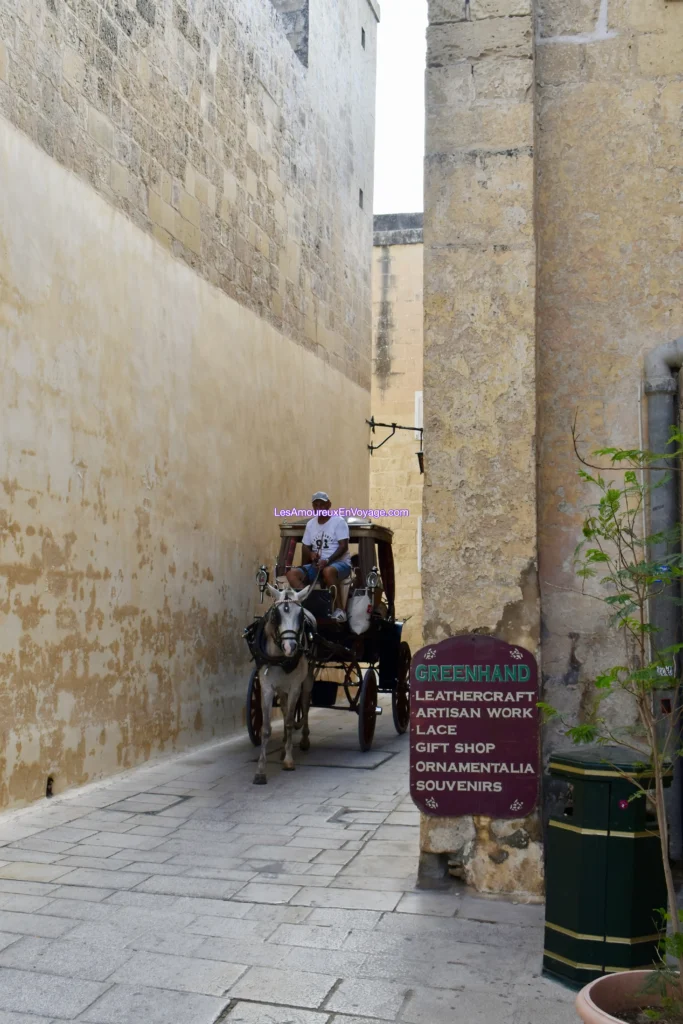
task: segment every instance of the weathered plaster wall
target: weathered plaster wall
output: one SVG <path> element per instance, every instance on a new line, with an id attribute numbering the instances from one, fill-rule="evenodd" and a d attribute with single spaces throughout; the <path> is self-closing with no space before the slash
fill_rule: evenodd
<path id="1" fill-rule="evenodd" d="M 423 268 L 422 215 L 405 216 L 406 228 L 384 229 L 400 221 L 397 217 L 375 216 L 375 244 L 373 256 L 373 372 L 371 398 L 372 414 L 377 421 L 409 425 L 415 423 L 415 392 L 422 392 L 423 326 Z M 397 613 L 401 618 L 409 617 L 402 634 L 414 651 L 422 645 L 422 607 L 421 574 L 418 564 L 419 521 L 422 514 L 422 481 L 416 456 L 420 443 L 413 432 L 400 431 L 378 451 L 374 452 L 370 461 L 370 503 L 372 508 L 409 509 L 410 517 L 395 519 L 389 524 L 394 532 L 393 548 L 396 571 Z M 376 445 L 390 432 L 379 428 L 372 439 Z"/>
<path id="2" fill-rule="evenodd" d="M 425 276 L 425 356 L 424 363 L 425 479 L 423 542 L 424 635 L 427 641 L 474 630 L 487 631 L 538 652 L 539 614 L 536 554 L 535 442 L 536 427 L 535 348 L 535 274 L 533 132 L 533 31 L 530 0 L 472 0 L 469 8 L 454 0 L 429 0 L 424 246 Z M 536 820 L 493 824 L 484 819 L 460 823 L 423 820 L 423 852 L 458 852 L 466 878 L 481 889 L 538 892 L 540 885 L 540 847 Z"/>
<path id="3" fill-rule="evenodd" d="M 583 510 L 592 494 L 578 479 L 570 432 L 575 414 L 586 452 L 603 445 L 639 445 L 639 403 L 644 352 L 683 333 L 683 252 L 681 245 L 683 179 L 682 146 L 683 110 L 683 4 L 661 0 L 614 0 L 560 5 L 542 0 L 537 13 L 537 171 L 539 430 L 539 538 L 543 625 L 543 670 L 548 700 L 580 719 L 590 708 L 590 683 L 599 670 L 624 658 L 624 645 L 611 634 L 597 601 L 580 595 L 571 557 L 579 538 Z M 622 703 L 609 712 L 616 723 L 630 713 Z M 548 734 L 548 748 L 558 740 L 554 733 Z"/>
<path id="4" fill-rule="evenodd" d="M 370 284 L 377 12 L 367 0 L 329 0 L 311 5 L 308 20 L 308 68 L 294 55 L 282 21 L 269 0 L 0 0 L 0 112 L 67 168 L 75 172 L 198 273 L 357 382 L 370 389 Z M 364 210 L 359 207 L 359 188 L 365 193 Z"/>
<path id="5" fill-rule="evenodd" d="M 2 351 L 0 561 L 0 806 L 19 805 L 44 795 L 47 774 L 55 775 L 55 792 L 141 761 L 158 752 L 179 749 L 240 727 L 249 668 L 241 631 L 256 606 L 254 570 L 277 549 L 277 522 L 271 514 L 284 495 L 305 504 L 313 488 L 324 487 L 362 504 L 368 497 L 367 426 L 370 393 L 208 283 L 5 121 L 0 119 L 0 345 Z M 337 450 L 342 433 L 346 443 L 328 472 L 329 459 L 303 456 Z"/>

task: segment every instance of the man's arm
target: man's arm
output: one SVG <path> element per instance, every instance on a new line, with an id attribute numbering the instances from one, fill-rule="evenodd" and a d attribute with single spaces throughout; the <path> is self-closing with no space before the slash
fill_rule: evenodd
<path id="1" fill-rule="evenodd" d="M 348 549 L 349 545 L 349 539 L 339 540 L 338 546 L 332 555 L 327 559 L 320 560 L 320 566 L 323 567 L 340 559 Z"/>
<path id="2" fill-rule="evenodd" d="M 302 544 L 302 564 L 305 565 L 313 563 L 317 560 L 317 553 L 314 553 L 310 547 L 306 544 Z"/>

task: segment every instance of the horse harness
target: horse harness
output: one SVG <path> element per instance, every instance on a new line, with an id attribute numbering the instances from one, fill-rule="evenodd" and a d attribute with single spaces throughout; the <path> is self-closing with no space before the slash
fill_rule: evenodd
<path id="1" fill-rule="evenodd" d="M 285 674 L 289 674 L 296 669 L 303 655 L 308 654 L 312 646 L 314 633 L 312 625 L 301 607 L 301 627 L 297 630 L 279 630 L 280 614 L 278 605 L 273 605 L 264 616 L 245 630 L 244 635 L 256 664 L 259 669 L 265 665 L 281 667 Z M 274 641 L 282 652 L 284 640 L 293 640 L 296 645 L 296 652 L 290 658 L 283 653 L 275 656 L 267 653 L 266 646 L 267 639 L 266 628 L 270 623 L 274 628 Z M 289 601 L 283 601 L 284 612 L 289 612 Z"/>

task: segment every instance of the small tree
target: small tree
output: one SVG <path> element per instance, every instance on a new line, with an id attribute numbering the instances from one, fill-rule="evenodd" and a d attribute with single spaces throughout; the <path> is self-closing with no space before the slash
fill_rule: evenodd
<path id="1" fill-rule="evenodd" d="M 665 646 L 658 640 L 658 630 L 650 623 L 648 613 L 652 600 L 681 602 L 676 596 L 677 583 L 683 576 L 679 525 L 667 534 L 648 534 L 642 525 L 650 494 L 670 478 L 657 471 L 654 483 L 649 479 L 653 467 L 683 456 L 683 433 L 675 428 L 671 433 L 672 451 L 664 456 L 637 449 L 604 448 L 593 452 L 593 461 L 607 465 L 595 465 L 580 455 L 576 427 L 573 429 L 574 448 L 581 465 L 578 476 L 597 491 L 597 503 L 587 507 L 582 540 L 575 550 L 575 566 L 585 594 L 587 581 L 597 578 L 604 594 L 596 597 L 609 608 L 611 625 L 626 637 L 626 664 L 611 667 L 594 680 L 596 700 L 591 722 L 565 727 L 564 733 L 575 742 L 618 743 L 640 753 L 651 774 L 653 786 L 647 789 L 635 780 L 633 799 L 645 799 L 654 807 L 659 829 L 668 906 L 662 915 L 672 928 L 665 941 L 662 962 L 666 992 L 677 996 L 667 1010 L 683 1021 L 683 936 L 669 856 L 669 834 L 665 803 L 665 782 L 673 761 L 680 757 L 677 654 L 683 645 Z M 637 724 L 616 734 L 600 713 L 600 702 L 617 691 L 628 695 L 637 710 Z M 664 720 L 656 714 L 655 691 L 670 690 L 671 712 Z M 649 554 L 658 548 L 668 550 L 665 566 Z M 547 718 L 561 717 L 549 704 L 539 704 Z M 667 967 L 667 956 L 677 960 L 678 970 Z M 604 477 L 618 472 L 619 482 Z"/>

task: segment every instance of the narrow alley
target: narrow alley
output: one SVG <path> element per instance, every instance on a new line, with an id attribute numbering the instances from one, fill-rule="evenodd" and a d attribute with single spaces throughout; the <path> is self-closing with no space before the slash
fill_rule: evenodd
<path id="1" fill-rule="evenodd" d="M 274 736 L 267 788 L 251 785 L 256 754 L 246 736 L 136 770 L 4 818 L 0 827 L 0 1024 L 45 1024 L 49 1021 L 76 1020 L 99 1024 L 214 1024 L 370 1024 L 395 1020 L 411 1024 L 492 1024 L 570 1024 L 574 1019 L 573 994 L 540 977 L 543 908 L 474 897 L 455 885 L 452 891 L 417 891 L 418 814 L 407 795 L 408 738 L 395 736 L 389 714 L 379 720 L 373 751 L 357 752 L 355 715 L 316 711 L 312 717 L 312 749 L 305 755 L 297 751 L 297 772 L 280 771 L 278 737 Z"/>

